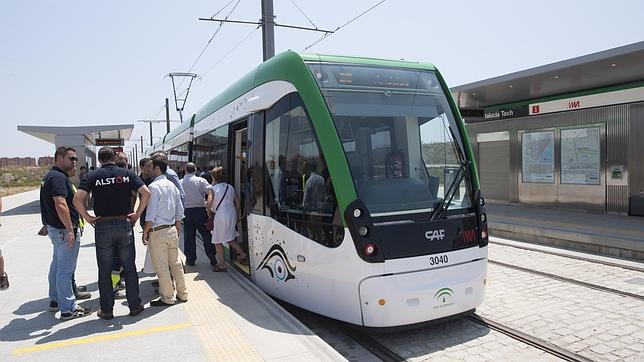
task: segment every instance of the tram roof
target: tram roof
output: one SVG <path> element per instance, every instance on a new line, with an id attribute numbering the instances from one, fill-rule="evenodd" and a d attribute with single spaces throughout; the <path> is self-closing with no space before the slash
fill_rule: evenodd
<path id="1" fill-rule="evenodd" d="M 307 62 L 342 63 L 391 67 L 433 70 L 437 69 L 429 63 L 400 60 L 393 60 L 363 57 L 333 55 L 311 54 L 301 54 L 291 51 L 287 51 L 276 55 L 276 56 L 257 66 L 210 101 L 193 115 L 190 122 L 185 122 L 174 129 L 164 137 L 162 143 L 166 143 L 183 132 L 192 125 L 197 123 L 209 115 L 260 84 L 262 84 L 256 80 L 261 79 L 285 80 L 279 76 L 271 76 L 275 73 L 284 73 L 275 71 L 279 68 L 286 69 L 299 64 L 302 65 Z"/>
<path id="2" fill-rule="evenodd" d="M 450 89 L 460 109 L 481 109 L 487 107 L 581 91 L 636 82 L 644 80 L 644 41 L 599 52 L 549 64 L 479 81 L 454 87 Z"/>
<path id="3" fill-rule="evenodd" d="M 195 124 L 209 115 L 255 87 L 262 82 L 257 80 L 289 80 L 279 75 L 286 73 L 283 71 L 278 71 L 278 69 L 293 69 L 293 67 L 309 62 L 348 63 L 352 64 L 371 65 L 390 67 L 417 69 L 435 70 L 435 67 L 429 63 L 415 62 L 403 60 L 391 60 L 361 57 L 332 55 L 310 54 L 301 54 L 291 51 L 287 51 L 277 55 L 256 67 L 209 102 L 196 113 Z"/>
<path id="4" fill-rule="evenodd" d="M 164 136 L 163 141 L 163 142 L 167 142 L 191 127 L 194 119 L 194 115 L 193 114 L 190 118 L 186 120 Z"/>

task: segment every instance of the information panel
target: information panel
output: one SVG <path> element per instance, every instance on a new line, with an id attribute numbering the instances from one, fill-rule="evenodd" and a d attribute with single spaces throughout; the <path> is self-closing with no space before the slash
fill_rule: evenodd
<path id="1" fill-rule="evenodd" d="M 586 128 L 561 130 L 561 184 L 573 184 L 596 185 L 600 185 L 600 127 Z"/>
<path id="2" fill-rule="evenodd" d="M 522 176 L 523 182 L 536 183 L 554 183 L 554 131 L 548 131 L 544 132 L 531 132 L 522 134 Z"/>

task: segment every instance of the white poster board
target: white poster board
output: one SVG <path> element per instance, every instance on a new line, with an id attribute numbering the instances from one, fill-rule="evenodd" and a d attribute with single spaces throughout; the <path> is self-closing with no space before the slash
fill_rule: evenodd
<path id="1" fill-rule="evenodd" d="M 527 132 L 522 134 L 522 176 L 523 182 L 536 183 L 554 183 L 554 131 L 547 131 L 543 132 Z"/>
<path id="2" fill-rule="evenodd" d="M 600 127 L 586 128 L 561 130 L 561 184 L 573 184 L 596 185 L 600 185 Z"/>

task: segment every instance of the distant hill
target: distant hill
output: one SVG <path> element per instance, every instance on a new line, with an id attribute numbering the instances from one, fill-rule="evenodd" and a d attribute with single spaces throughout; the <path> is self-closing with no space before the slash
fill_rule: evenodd
<path id="1" fill-rule="evenodd" d="M 50 167 L 36 167 L 14 166 L 6 166 L 0 168 L 0 186 L 3 189 L 2 196 L 19 192 L 27 191 L 28 190 L 39 187 L 42 179 Z"/>

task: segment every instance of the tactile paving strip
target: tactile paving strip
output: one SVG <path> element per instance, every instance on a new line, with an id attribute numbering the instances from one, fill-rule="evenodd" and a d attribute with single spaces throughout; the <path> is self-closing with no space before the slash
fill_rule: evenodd
<path id="1" fill-rule="evenodd" d="M 187 273 L 185 276 L 189 294 L 189 301 L 183 305 L 198 335 L 206 358 L 213 361 L 231 360 L 240 361 L 263 361 L 262 357 L 252 346 L 240 330 L 229 317 L 219 301 L 218 297 L 205 280 L 198 280 L 199 273 Z"/>

